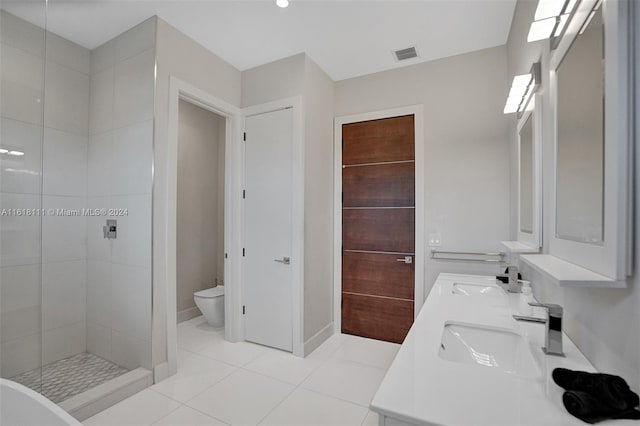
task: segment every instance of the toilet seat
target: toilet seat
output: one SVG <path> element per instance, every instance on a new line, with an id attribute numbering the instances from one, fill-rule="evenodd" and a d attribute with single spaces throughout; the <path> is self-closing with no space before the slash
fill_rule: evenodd
<path id="1" fill-rule="evenodd" d="M 225 295 L 224 294 L 224 287 L 222 286 L 218 286 L 211 288 L 207 289 L 194 293 L 195 298 L 196 297 L 205 298 L 213 298 L 221 296 Z"/>

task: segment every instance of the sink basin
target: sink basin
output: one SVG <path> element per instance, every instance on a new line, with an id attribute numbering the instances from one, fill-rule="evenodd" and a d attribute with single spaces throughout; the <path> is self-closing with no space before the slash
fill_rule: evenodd
<path id="1" fill-rule="evenodd" d="M 452 287 L 452 294 L 475 297 L 485 297 L 497 299 L 502 299 L 507 297 L 507 296 L 503 289 L 499 285 L 483 284 L 461 283 L 455 282 Z"/>
<path id="2" fill-rule="evenodd" d="M 534 359 L 526 339 L 521 335 L 511 330 L 459 323 L 446 323 L 443 332 L 439 355 L 443 359 L 464 364 L 472 365 L 482 368 L 491 368 L 498 372 L 516 375 L 522 377 L 540 377 L 540 371 Z"/>

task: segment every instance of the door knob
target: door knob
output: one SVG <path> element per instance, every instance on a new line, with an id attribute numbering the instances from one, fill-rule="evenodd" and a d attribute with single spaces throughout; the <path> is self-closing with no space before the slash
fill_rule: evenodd
<path id="1" fill-rule="evenodd" d="M 397 262 L 402 262 L 406 264 L 411 264 L 413 263 L 413 259 L 412 256 L 405 256 L 404 258 L 396 259 Z"/>
<path id="2" fill-rule="evenodd" d="M 275 263 L 276 262 L 282 263 L 288 265 L 290 264 L 290 257 L 284 257 L 281 259 L 274 259 Z"/>

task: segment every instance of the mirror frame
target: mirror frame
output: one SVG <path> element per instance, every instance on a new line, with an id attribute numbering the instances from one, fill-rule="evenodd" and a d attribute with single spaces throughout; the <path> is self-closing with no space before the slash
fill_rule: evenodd
<path id="1" fill-rule="evenodd" d="M 517 124 L 517 136 L 518 140 L 517 149 L 518 168 L 517 179 L 517 241 L 534 249 L 539 249 L 542 245 L 542 172 L 541 152 L 542 130 L 542 100 L 540 94 L 535 93 L 531 98 Z M 521 140 L 520 133 L 529 118 L 533 118 L 532 135 L 532 155 L 533 159 L 532 172 L 532 181 L 533 185 L 532 192 L 532 233 L 522 232 L 521 219 Z"/>
<path id="2" fill-rule="evenodd" d="M 629 232 L 633 229 L 631 225 L 631 192 L 633 187 L 631 183 L 631 136 L 629 128 L 629 72 L 630 54 L 628 38 L 629 30 L 629 4 L 623 1 L 603 0 L 602 11 L 604 26 L 605 101 L 604 106 L 605 123 L 604 140 L 604 241 L 601 246 L 558 238 L 556 224 L 557 208 L 557 69 L 598 0 L 581 0 L 575 8 L 550 60 L 550 90 L 552 114 L 552 137 L 554 157 L 554 170 L 551 188 L 550 242 L 549 249 L 550 254 L 617 281 L 625 280 L 632 270 L 631 249 L 632 240 Z"/>

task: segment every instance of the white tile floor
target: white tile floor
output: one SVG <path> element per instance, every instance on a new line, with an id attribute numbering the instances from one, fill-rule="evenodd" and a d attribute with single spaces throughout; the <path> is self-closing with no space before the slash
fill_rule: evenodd
<path id="1" fill-rule="evenodd" d="M 117 426 L 122 425 L 161 425 L 184 426 L 219 425 L 291 425 L 370 426 L 377 425 L 377 415 L 367 409 L 368 405 L 398 349 L 399 345 L 346 335 L 334 335 L 304 360 L 288 353 L 249 343 L 228 343 L 223 338 L 223 331 L 208 326 L 201 316 L 178 325 L 178 374 L 143 391 L 85 421 L 85 425 Z"/>

